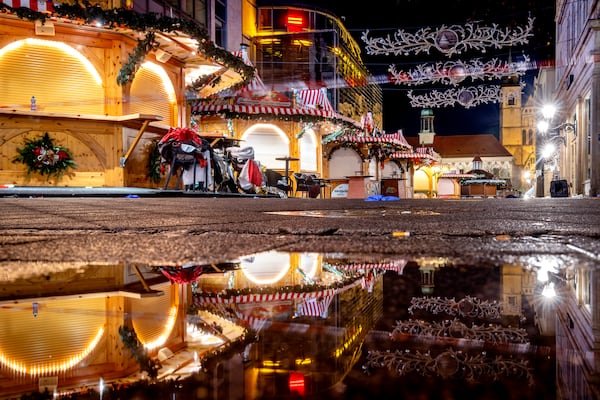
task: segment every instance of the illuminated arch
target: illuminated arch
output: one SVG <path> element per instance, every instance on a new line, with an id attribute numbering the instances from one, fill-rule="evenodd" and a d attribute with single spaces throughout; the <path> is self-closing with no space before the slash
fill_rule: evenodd
<path id="1" fill-rule="evenodd" d="M 132 320 L 132 325 L 141 343 L 147 350 L 151 351 L 164 345 L 168 340 L 172 333 L 177 321 L 178 313 L 179 297 L 177 291 L 178 285 L 173 285 L 169 282 L 157 286 L 152 289 L 160 290 L 170 294 L 165 296 L 151 297 L 136 299 L 132 299 L 132 309 L 135 316 Z M 151 314 L 147 314 L 146 310 L 150 310 Z"/>
<path id="2" fill-rule="evenodd" d="M 18 49 L 26 45 L 32 45 L 50 48 L 55 48 L 60 50 L 77 59 L 86 69 L 92 76 L 97 85 L 102 85 L 102 79 L 91 62 L 74 48 L 64 43 L 60 42 L 45 40 L 34 38 L 27 38 L 12 43 L 0 49 L 0 59 L 7 53 Z"/>
<path id="3" fill-rule="evenodd" d="M 314 130 L 311 128 L 307 128 L 303 137 L 299 140 L 300 156 L 300 169 L 304 171 L 317 171 L 318 168 L 317 157 L 318 142 Z"/>
<path id="4" fill-rule="evenodd" d="M 175 90 L 168 75 L 164 69 L 164 68 L 154 63 L 147 61 L 149 62 L 144 62 L 141 66 L 141 68 L 147 68 L 160 77 L 161 81 L 162 81 L 163 87 L 168 96 L 169 103 L 175 103 L 176 97 Z"/>
<path id="5" fill-rule="evenodd" d="M 283 278 L 288 272 L 291 265 L 290 256 L 284 254 L 276 252 L 267 252 L 265 253 L 257 254 L 250 258 L 241 260 L 241 268 L 244 275 L 247 279 L 256 284 L 272 284 L 277 282 Z"/>
<path id="6" fill-rule="evenodd" d="M 64 112 L 78 114 L 104 114 L 105 96 L 102 77 L 91 62 L 82 54 L 73 47 L 60 41 L 54 41 L 35 38 L 27 38 L 10 43 L 0 49 L 0 76 L 10 76 L 10 79 L 5 79 L 2 86 L 2 104 L 13 104 L 19 107 L 28 106 L 31 96 L 36 96 L 38 111 L 51 112 Z M 48 78 L 51 73 L 53 78 Z"/>
<path id="7" fill-rule="evenodd" d="M 139 113 L 146 114 L 158 115 L 164 118 L 162 122 L 168 125 L 176 125 L 176 115 L 175 111 L 176 101 L 176 95 L 174 87 L 167 73 L 163 67 L 157 64 L 150 62 L 144 62 L 136 73 L 135 77 L 131 85 L 129 96 L 129 100 L 126 105 L 126 113 L 131 114 Z"/>
<path id="8" fill-rule="evenodd" d="M 0 364 L 17 373 L 38 376 L 54 375 L 74 368 L 91 354 L 98 346 L 105 333 L 106 304 L 104 297 L 92 298 L 55 300 L 39 303 L 39 312 L 36 317 L 32 317 L 32 306 L 14 306 L 10 313 L 0 314 L 0 324 L 3 328 L 0 332 Z M 43 343 L 43 348 L 35 344 Z M 45 329 L 38 329 L 41 325 Z"/>
<path id="9" fill-rule="evenodd" d="M 289 139 L 285 132 L 276 125 L 270 124 L 259 123 L 253 125 L 246 130 L 241 137 L 243 147 L 253 147 L 254 151 L 255 159 L 267 167 L 272 168 L 279 166 L 283 167 L 282 162 L 275 159 L 278 157 L 289 155 Z"/>

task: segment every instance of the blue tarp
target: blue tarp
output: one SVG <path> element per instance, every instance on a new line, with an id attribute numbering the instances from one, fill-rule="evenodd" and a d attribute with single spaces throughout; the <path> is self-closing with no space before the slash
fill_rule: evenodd
<path id="1" fill-rule="evenodd" d="M 364 200 L 367 201 L 394 201 L 399 200 L 399 197 L 393 196 L 375 195 L 371 195 Z"/>

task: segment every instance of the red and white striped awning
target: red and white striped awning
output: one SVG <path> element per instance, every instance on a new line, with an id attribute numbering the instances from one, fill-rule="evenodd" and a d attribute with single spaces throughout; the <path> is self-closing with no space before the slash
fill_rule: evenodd
<path id="1" fill-rule="evenodd" d="M 388 270 L 397 272 L 398 274 L 402 274 L 404 268 L 409 260 L 396 260 L 392 262 L 380 263 L 359 263 L 341 264 L 337 264 L 333 266 L 340 269 L 357 271 L 358 270 L 371 270 L 375 269 L 382 270 Z"/>
<path id="2" fill-rule="evenodd" d="M 400 130 L 395 133 L 391 134 L 384 134 L 377 136 L 355 135 L 344 135 L 339 137 L 335 139 L 335 141 L 342 142 L 365 143 L 387 143 L 402 146 L 411 151 L 412 151 L 412 147 L 406 140 L 401 130 Z"/>
<path id="3" fill-rule="evenodd" d="M 2 0 L 1 2 L 9 6 L 9 7 L 16 8 L 25 7 L 35 11 L 42 12 L 50 12 L 54 11 L 53 1 L 39 0 Z"/>
<path id="4" fill-rule="evenodd" d="M 440 176 L 440 180 L 442 178 L 474 178 L 477 176 L 473 174 L 459 173 L 445 173 Z"/>
<path id="5" fill-rule="evenodd" d="M 204 104 L 201 100 L 191 105 L 191 111 L 192 115 L 214 114 L 226 113 L 227 112 L 245 114 L 260 114 L 271 115 L 308 116 L 319 117 L 324 119 L 341 120 L 356 126 L 357 122 L 352 119 L 332 111 L 303 107 L 290 107 L 272 106 L 254 105 L 234 104 L 224 103 L 218 104 L 214 103 L 210 104 Z"/>
<path id="6" fill-rule="evenodd" d="M 327 318 L 329 306 L 334 296 L 327 296 L 329 297 L 319 298 L 320 299 L 314 298 L 308 299 L 300 304 L 298 306 L 296 314 L 298 316 L 313 316 L 323 318 Z"/>
<path id="7" fill-rule="evenodd" d="M 240 303 L 258 303 L 280 301 L 284 300 L 316 298 L 335 295 L 339 289 L 328 289 L 312 292 L 290 292 L 280 293 L 258 294 L 251 294 L 227 297 L 223 297 L 218 294 L 215 296 L 204 296 L 200 294 L 194 296 L 195 300 L 201 303 L 233 304 Z"/>
<path id="8" fill-rule="evenodd" d="M 303 90 L 295 91 L 296 99 L 301 106 L 309 108 L 315 108 L 333 112 L 335 111 L 329 100 L 328 100 L 325 87 L 320 89 Z"/>
<path id="9" fill-rule="evenodd" d="M 393 153 L 389 158 L 396 159 L 413 159 L 426 160 L 439 161 L 441 158 L 439 154 L 434 151 L 431 147 L 419 147 L 410 151 L 401 151 Z"/>

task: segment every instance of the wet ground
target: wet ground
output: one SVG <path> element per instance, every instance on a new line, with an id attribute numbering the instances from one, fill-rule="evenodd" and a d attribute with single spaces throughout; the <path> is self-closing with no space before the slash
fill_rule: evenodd
<path id="1" fill-rule="evenodd" d="M 92 260 L 98 262 L 121 262 L 148 265 L 177 265 L 235 258 L 257 252 L 269 250 L 335 252 L 366 254 L 397 254 L 457 257 L 470 264 L 489 259 L 531 257 L 547 254 L 566 256 L 589 252 L 596 255 L 600 252 L 600 199 L 529 199 L 407 200 L 384 202 L 367 202 L 360 200 L 279 199 L 267 198 L 247 199 L 184 197 L 167 198 L 38 198 L 4 198 L 0 200 L 2 263 L 25 261 L 51 262 Z M 395 237 L 393 232 L 409 232 L 409 237 Z"/>
<path id="2" fill-rule="evenodd" d="M 179 392 L 176 398 L 288 398 L 302 395 L 299 389 L 292 389 L 292 376 L 302 382 L 302 390 L 317 390 L 329 398 L 373 398 L 393 394 L 398 398 L 491 398 L 552 399 L 555 394 L 554 385 L 543 380 L 554 376 L 554 345 L 535 328 L 532 306 L 536 282 L 524 284 L 531 293 L 524 300 L 518 316 L 491 317 L 494 334 L 504 338 L 501 346 L 479 338 L 464 340 L 477 326 L 490 324 L 489 314 L 451 315 L 456 310 L 494 309 L 493 302 L 502 300 L 503 276 L 526 275 L 549 265 L 558 271 L 582 264 L 595 267 L 600 255 L 600 199 L 516 199 L 408 200 L 377 202 L 338 199 L 216 198 L 201 196 L 141 196 L 119 192 L 112 196 L 52 197 L 9 197 L 0 199 L 0 278 L 3 282 L 3 305 L 12 299 L 37 297 L 23 292 L 26 285 L 11 292 L 8 282 L 26 279 L 48 288 L 30 277 L 45 271 L 45 276 L 77 266 L 132 266 L 165 277 L 164 271 L 191 270 L 210 267 L 213 273 L 194 278 L 189 301 L 204 322 L 218 325 L 225 335 L 213 332 L 216 341 L 240 336 L 236 328 L 228 325 L 233 313 L 262 339 L 231 370 L 256 371 L 261 377 L 250 395 L 235 394 L 231 384 L 216 394 L 195 388 L 194 394 Z M 189 375 L 205 345 L 179 351 L 165 361 L 161 376 Z M 265 369 L 265 360 L 317 360 L 324 364 L 307 374 L 282 377 Z M 265 287 L 277 293 L 297 294 L 278 304 L 260 297 L 253 300 L 231 300 L 241 293 L 264 294 Z M 266 268 L 275 253 L 276 266 L 286 266 L 275 281 L 256 283 L 273 273 Z M 482 385 L 476 383 L 478 375 L 495 376 L 505 369 L 517 374 Z M 449 377 L 466 368 L 475 371 L 456 379 L 440 379 L 440 374 Z M 320 354 L 335 354 L 342 344 L 350 348 L 332 361 Z M 313 258 L 320 260 L 316 277 L 308 272 Z M 317 379 L 317 372 L 333 368 L 336 375 Z M 319 308 L 331 288 L 335 289 L 335 299 Z M 517 373 L 530 370 L 522 362 L 535 367 L 533 375 Z M 527 345 L 519 342 L 520 333 L 527 332 Z M 344 378 L 327 392 L 328 382 Z M 515 388 L 505 383 L 512 380 L 522 380 Z M 398 376 L 398 364 L 410 373 Z M 307 309 L 320 310 L 317 316 L 305 313 Z M 424 333 L 438 331 L 435 341 Z M 81 287 L 85 279 L 71 279 Z M 432 374 L 416 373 L 428 368 Z M 399 351 L 393 358 L 385 353 Z M 163 292 L 172 286 L 167 280 Z M 228 304 L 225 310 L 214 305 Z M 434 305 L 444 312 L 433 312 Z"/>

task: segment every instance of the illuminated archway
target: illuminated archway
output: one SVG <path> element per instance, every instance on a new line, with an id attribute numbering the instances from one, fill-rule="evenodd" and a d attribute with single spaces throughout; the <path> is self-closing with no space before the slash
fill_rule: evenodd
<path id="1" fill-rule="evenodd" d="M 414 172 L 414 192 L 416 197 L 418 197 L 417 194 L 419 194 L 422 196 L 428 196 L 430 192 L 430 181 L 431 177 L 430 176 L 425 169 L 416 169 Z"/>
<path id="2" fill-rule="evenodd" d="M 139 113 L 146 114 L 160 115 L 163 119 L 162 123 L 173 126 L 176 125 L 176 95 L 174 87 L 168 75 L 162 66 L 151 62 L 144 62 L 140 67 L 136 74 L 131 86 L 126 113 L 131 114 Z"/>
<path id="3" fill-rule="evenodd" d="M 299 140 L 300 156 L 300 170 L 307 172 L 316 172 L 318 169 L 317 153 L 318 145 L 317 139 L 314 130 L 311 128 L 307 128 L 303 137 Z"/>
<path id="4" fill-rule="evenodd" d="M 339 179 L 347 176 L 356 175 L 357 171 L 362 171 L 362 160 L 359 154 L 353 148 L 348 148 L 340 147 L 332 152 L 329 164 L 329 177 L 333 179 Z"/>
<path id="5" fill-rule="evenodd" d="M 252 282 L 256 284 L 272 284 L 278 282 L 288 273 L 291 264 L 289 255 L 286 257 L 280 253 L 274 252 L 267 252 L 265 253 L 257 254 L 249 258 L 241 260 L 242 271 L 245 277 Z"/>
<path id="6" fill-rule="evenodd" d="M 0 313 L 0 324 L 3 328 L 0 332 L 0 363 L 16 373 L 43 376 L 59 374 L 75 367 L 95 350 L 104 335 L 106 319 L 105 299 L 101 297 L 46 301 L 34 304 L 37 311 L 34 318 L 31 306 L 15 306 L 8 312 Z"/>
<path id="7" fill-rule="evenodd" d="M 134 317 L 132 320 L 132 325 L 140 341 L 147 350 L 151 351 L 164 345 L 168 340 L 172 333 L 176 323 L 178 314 L 179 297 L 177 291 L 178 286 L 168 282 L 154 287 L 155 290 L 161 290 L 165 292 L 166 296 L 151 297 L 136 299 L 132 299 L 132 310 Z"/>
<path id="8" fill-rule="evenodd" d="M 102 77 L 89 60 L 74 48 L 65 43 L 35 38 L 27 38 L 9 44 L 0 49 L 0 76 L 11 78 L 3 80 L 0 97 L 2 105 L 10 105 L 17 108 L 29 108 L 31 96 L 36 96 L 37 111 L 70 113 L 77 114 L 105 114 L 105 97 Z M 52 78 L 48 78 L 51 72 Z"/>
<path id="9" fill-rule="evenodd" d="M 253 125 L 245 131 L 241 137 L 243 147 L 253 147 L 254 151 L 254 158 L 263 165 L 269 168 L 284 168 L 283 161 L 276 160 L 276 158 L 289 155 L 289 139 L 284 131 L 275 125 L 271 124 L 264 124 L 260 123 Z"/>

